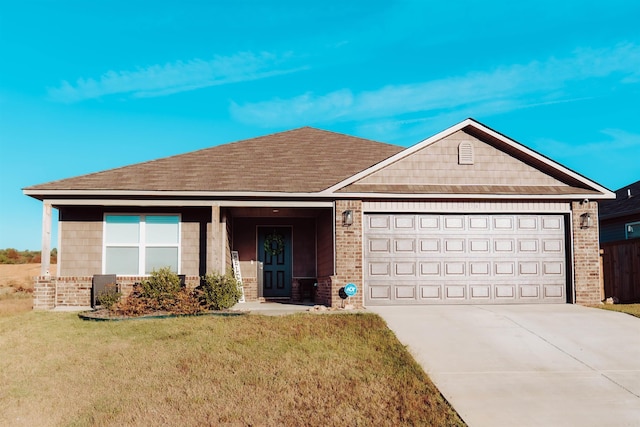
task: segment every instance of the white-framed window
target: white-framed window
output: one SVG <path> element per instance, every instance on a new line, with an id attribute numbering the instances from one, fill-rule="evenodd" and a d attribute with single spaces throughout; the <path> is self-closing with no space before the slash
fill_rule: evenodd
<path id="1" fill-rule="evenodd" d="M 104 214 L 103 274 L 134 275 L 146 275 L 159 268 L 170 267 L 174 272 L 179 273 L 180 257 L 180 215 L 148 214 Z"/>
<path id="2" fill-rule="evenodd" d="M 634 222 L 625 224 L 625 231 L 626 239 L 640 238 L 640 221 L 636 222 Z"/>

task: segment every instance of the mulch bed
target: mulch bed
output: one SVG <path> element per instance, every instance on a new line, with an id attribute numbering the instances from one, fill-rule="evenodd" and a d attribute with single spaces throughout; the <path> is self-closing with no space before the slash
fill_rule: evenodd
<path id="1" fill-rule="evenodd" d="M 117 321 L 143 319 L 156 319 L 177 317 L 208 316 L 223 316 L 227 317 L 234 316 L 240 316 L 248 314 L 248 311 L 227 310 L 209 311 L 192 314 L 177 314 L 166 312 L 155 312 L 138 316 L 125 316 L 115 314 L 105 309 L 99 309 L 95 310 L 87 311 L 77 314 L 81 319 L 89 321 Z"/>

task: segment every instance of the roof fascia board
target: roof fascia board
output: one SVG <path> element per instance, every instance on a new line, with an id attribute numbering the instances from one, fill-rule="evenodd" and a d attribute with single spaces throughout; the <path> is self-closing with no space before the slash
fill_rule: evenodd
<path id="1" fill-rule="evenodd" d="M 48 203 L 55 206 L 81 205 L 86 206 L 148 206 L 153 207 L 168 206 L 191 207 L 198 206 L 245 207 L 272 207 L 329 208 L 333 207 L 333 201 L 299 201 L 265 200 L 258 201 L 246 200 L 195 200 L 191 201 L 179 200 L 127 199 L 44 199 L 42 203 Z"/>
<path id="2" fill-rule="evenodd" d="M 521 152 L 580 182 L 593 189 L 602 193 L 604 197 L 597 197 L 605 199 L 615 198 L 615 193 L 579 174 L 544 156 L 472 119 L 466 119 L 461 122 L 433 136 L 428 138 L 373 166 L 336 184 L 321 192 L 321 194 L 330 194 L 359 180 L 428 146 L 454 133 L 467 127 L 472 127 L 493 137 Z"/>
<path id="3" fill-rule="evenodd" d="M 579 200 L 581 201 L 586 199 L 595 200 L 609 199 L 608 195 L 600 194 L 558 194 L 560 195 L 528 194 L 476 194 L 472 193 L 468 194 L 434 193 L 407 194 L 403 193 L 337 193 L 333 195 L 336 199 L 450 199 L 490 199 L 537 200 Z"/>
<path id="4" fill-rule="evenodd" d="M 249 191 L 231 192 L 188 191 L 168 191 L 156 190 L 150 191 L 144 190 L 140 191 L 132 190 L 45 190 L 23 189 L 23 194 L 34 197 L 43 196 L 73 197 L 86 196 L 90 196 L 97 197 L 101 196 L 112 197 L 158 197 L 168 198 L 175 197 L 214 197 L 218 198 L 233 197 L 296 198 L 301 198 L 318 197 L 321 193 L 301 193 L 279 192 L 259 191 L 253 192 Z"/>

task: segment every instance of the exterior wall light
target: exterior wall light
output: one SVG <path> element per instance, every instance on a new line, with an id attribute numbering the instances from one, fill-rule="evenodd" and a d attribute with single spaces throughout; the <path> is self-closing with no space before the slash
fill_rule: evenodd
<path id="1" fill-rule="evenodd" d="M 345 226 L 351 226 L 353 223 L 353 211 L 351 210 L 345 210 L 342 214 L 342 225 Z"/>
<path id="2" fill-rule="evenodd" d="M 592 219 L 590 213 L 587 212 L 580 215 L 580 226 L 582 229 L 586 229 L 591 227 L 592 225 Z"/>

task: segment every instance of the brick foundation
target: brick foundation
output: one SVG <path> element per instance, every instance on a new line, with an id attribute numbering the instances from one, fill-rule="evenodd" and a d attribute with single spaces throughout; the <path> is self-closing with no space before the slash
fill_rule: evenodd
<path id="1" fill-rule="evenodd" d="M 91 302 L 92 276 L 66 276 L 62 277 L 48 276 L 39 276 L 34 278 L 34 287 L 33 310 L 51 310 L 57 307 L 91 307 Z M 117 276 L 117 282 L 119 291 L 126 297 L 132 292 L 134 284 L 149 278 L 145 276 Z M 197 276 L 186 276 L 185 281 L 187 287 L 194 288 L 199 285 L 201 279 Z"/>
<path id="2" fill-rule="evenodd" d="M 328 276 L 323 277 L 319 277 L 317 281 L 318 285 L 316 289 L 315 300 L 315 304 L 330 306 L 331 304 L 332 277 Z"/>
<path id="3" fill-rule="evenodd" d="M 250 302 L 258 301 L 258 289 L 257 278 L 253 277 L 243 277 L 243 286 L 245 298 L 245 301 Z"/>

